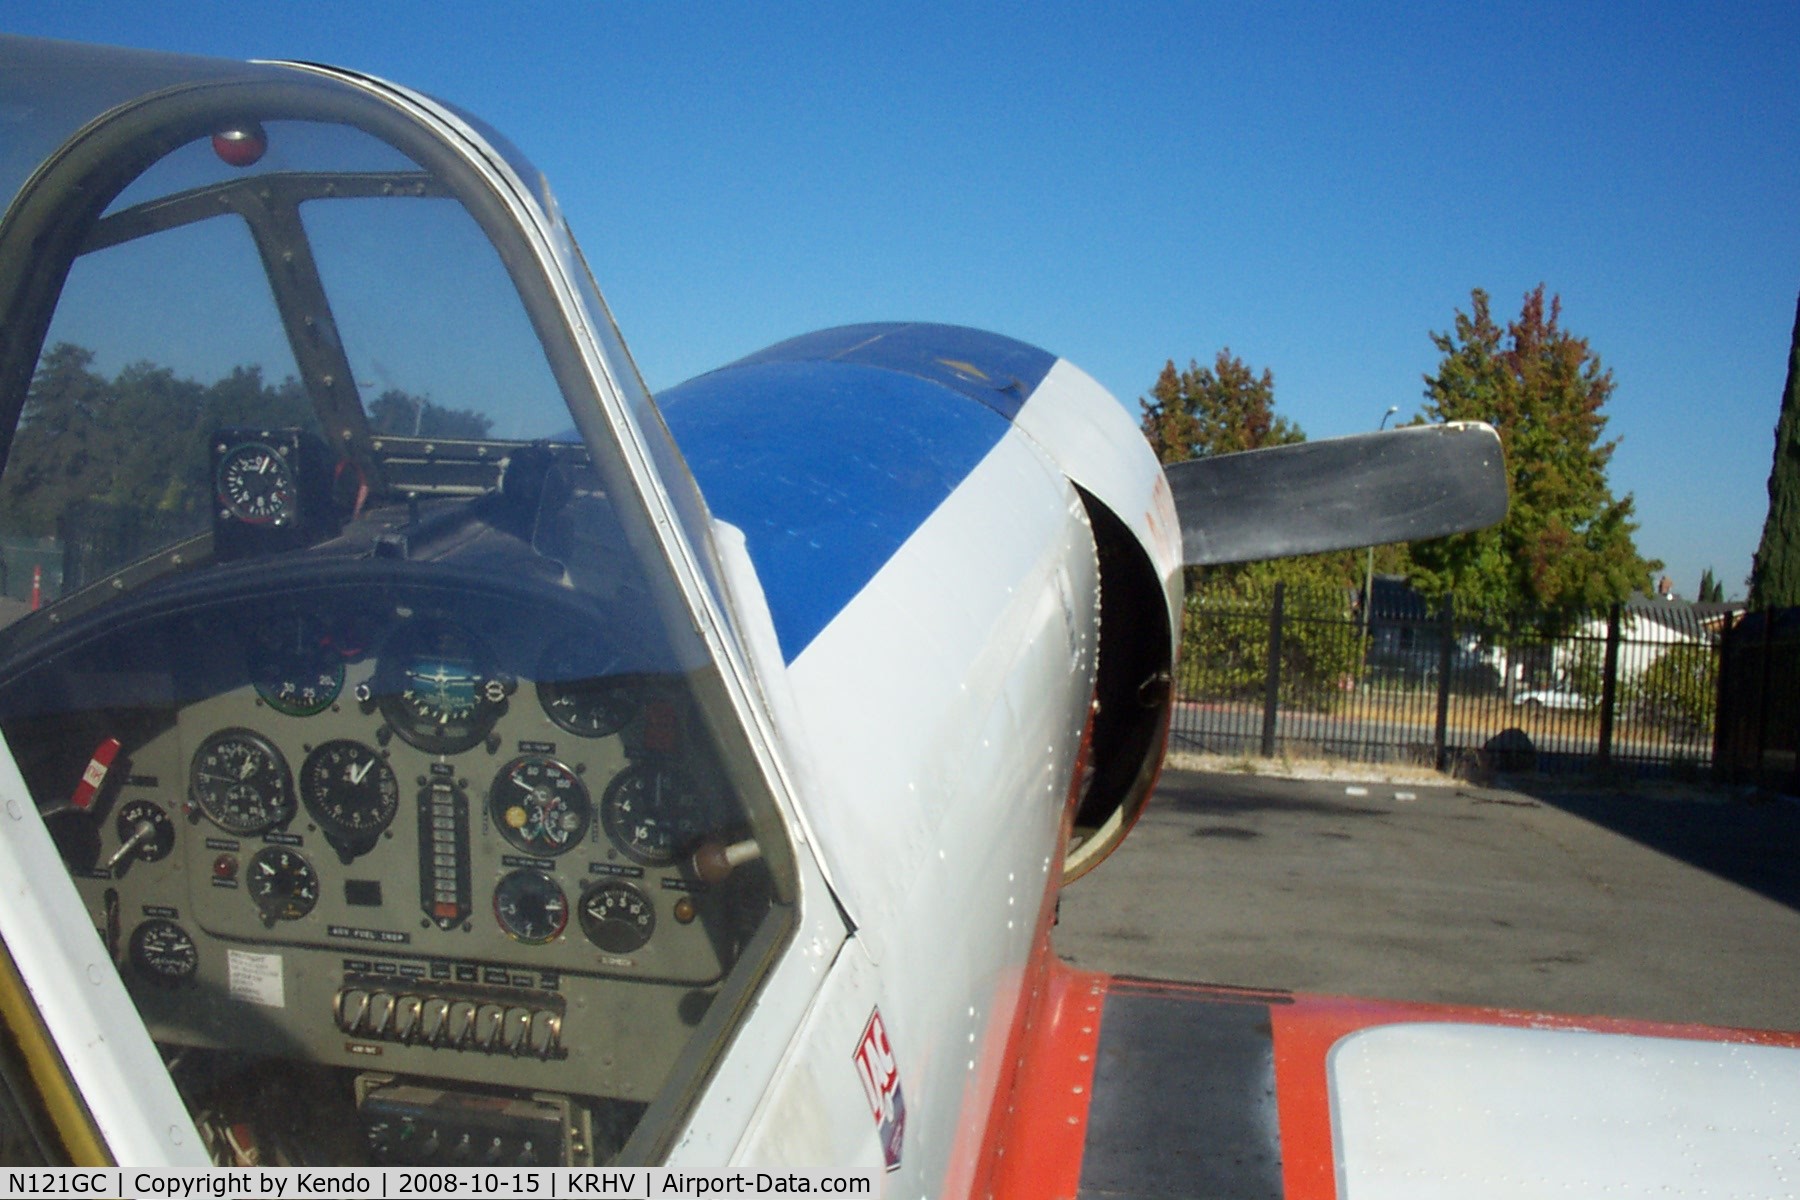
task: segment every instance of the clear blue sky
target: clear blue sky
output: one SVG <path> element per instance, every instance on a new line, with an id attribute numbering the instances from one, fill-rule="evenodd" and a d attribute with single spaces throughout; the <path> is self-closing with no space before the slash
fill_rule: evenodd
<path id="1" fill-rule="evenodd" d="M 976 324 L 1033 342 L 1082 364 L 1134 411 L 1165 360 L 1209 359 L 1221 345 L 1275 374 L 1277 407 L 1315 438 L 1371 429 L 1391 403 L 1409 418 L 1438 356 L 1429 341 L 1480 286 L 1507 315 L 1540 280 L 1563 299 L 1565 325 L 1588 339 L 1615 375 L 1613 490 L 1636 495 L 1641 552 L 1662 560 L 1684 596 L 1708 566 L 1739 596 L 1759 534 L 1800 272 L 1800 4 L 1337 5 L 608 3 L 103 4 L 66 0 L 0 16 L 6 31 L 227 56 L 304 58 L 360 68 L 453 100 L 503 129 L 548 174 L 651 386 L 658 389 L 797 332 L 856 320 L 914 318 Z"/>

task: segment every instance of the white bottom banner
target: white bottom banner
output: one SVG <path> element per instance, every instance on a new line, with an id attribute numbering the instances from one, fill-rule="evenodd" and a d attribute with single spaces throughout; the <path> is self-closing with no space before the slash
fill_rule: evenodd
<path id="1" fill-rule="evenodd" d="M 620 1198 L 788 1195 L 875 1196 L 880 1192 L 878 1178 L 871 1176 L 745 1171 L 707 1175 L 659 1168 L 586 1169 L 572 1168 L 384 1168 L 329 1169 L 277 1168 L 224 1168 L 194 1172 L 122 1168 L 7 1169 L 0 1173 L 0 1194 L 17 1197 L 120 1197 L 129 1200 L 224 1200 L 241 1197 L 322 1200 L 363 1197 L 480 1200 L 491 1198 L 534 1200 L 595 1197 Z"/>

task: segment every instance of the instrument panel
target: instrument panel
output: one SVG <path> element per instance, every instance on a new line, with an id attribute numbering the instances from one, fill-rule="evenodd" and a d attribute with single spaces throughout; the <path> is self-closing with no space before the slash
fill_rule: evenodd
<path id="1" fill-rule="evenodd" d="M 727 782 L 689 675 L 657 667 L 644 639 L 561 603 L 531 604 L 513 587 L 372 585 L 363 579 L 137 608 L 0 682 L 0 720 L 92 915 L 159 1042 L 214 1048 L 279 1046 L 308 1062 L 645 1102 L 655 1093 L 723 978 L 769 911 L 772 891 L 745 814 Z M 703 879 L 695 852 L 731 848 L 748 866 Z"/>

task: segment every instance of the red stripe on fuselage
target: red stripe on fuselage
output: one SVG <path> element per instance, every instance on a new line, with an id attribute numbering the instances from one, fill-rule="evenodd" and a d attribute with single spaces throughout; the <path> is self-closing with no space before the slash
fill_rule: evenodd
<path id="1" fill-rule="evenodd" d="M 983 1197 L 1021 1198 L 1075 1197 L 1078 1188 L 1101 1020 L 1110 977 L 1102 973 L 1080 971 L 1052 958 L 1020 1044 L 1014 1088 L 996 1113 L 998 1119 L 985 1160 L 987 1169 L 974 1194 Z"/>
<path id="2" fill-rule="evenodd" d="M 975 1197 L 1074 1196 L 1078 1178 L 1088 1093 L 1107 975 L 1076 971 L 1055 956 L 1050 939 L 1061 882 L 1059 870 L 1051 869 L 1037 917 L 1020 1000 L 1008 1033 L 1002 1075 L 983 1131 L 976 1176 L 969 1193 Z M 1077 810 L 1089 779 L 1095 708 L 1090 701 L 1059 826 L 1055 863 L 1065 859 Z M 1079 1125 L 1054 1127 L 1054 1115 L 1047 1116 L 1036 1099 L 1054 1094 L 1080 1099 Z M 1085 1024 L 1074 1018 L 1082 1010 L 1093 1014 Z M 1085 1003 L 1076 999 L 1083 991 L 1092 995 Z"/>

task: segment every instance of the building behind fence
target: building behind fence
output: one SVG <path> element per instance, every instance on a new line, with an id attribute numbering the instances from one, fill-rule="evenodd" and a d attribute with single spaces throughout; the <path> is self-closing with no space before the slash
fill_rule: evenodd
<path id="1" fill-rule="evenodd" d="M 1431 608 L 1398 577 L 1378 577 L 1366 608 L 1355 591 L 1249 587 L 1240 583 L 1201 587 L 1188 599 L 1173 748 L 1236 755 L 1296 755 L 1451 767 L 1477 758 L 1503 769 L 1559 770 L 1599 763 L 1696 777 L 1714 766 L 1721 666 L 1735 608 L 1640 597 L 1577 624 L 1566 636 L 1549 639 L 1517 626 L 1459 615 L 1451 602 Z M 1776 679 L 1800 678 L 1800 620 L 1795 620 L 1790 645 L 1796 660 Z"/>

